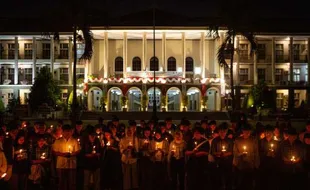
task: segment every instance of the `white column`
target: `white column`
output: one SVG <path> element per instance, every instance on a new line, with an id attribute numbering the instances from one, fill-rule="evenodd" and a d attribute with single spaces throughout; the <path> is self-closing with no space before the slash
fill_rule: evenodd
<path id="1" fill-rule="evenodd" d="M 253 62 L 254 62 L 253 67 L 253 69 L 254 73 L 253 71 L 254 75 L 254 84 L 257 84 L 258 82 L 257 67 L 257 53 L 255 50 L 253 58 L 254 59 Z"/>
<path id="2" fill-rule="evenodd" d="M 87 82 L 88 80 L 88 76 L 90 64 L 91 64 L 90 61 L 86 60 L 85 61 L 84 76 L 84 82 Z"/>
<path id="3" fill-rule="evenodd" d="M 290 45 L 289 43 L 290 49 L 290 61 L 289 70 L 290 78 L 290 82 L 293 82 L 294 80 L 293 81 L 294 77 L 293 69 L 294 59 L 294 54 L 293 41 L 293 37 L 290 37 Z"/>
<path id="4" fill-rule="evenodd" d="M 14 64 L 15 62 L 14 67 L 14 84 L 18 84 L 18 66 L 19 52 L 19 48 L 18 37 L 15 37 L 15 47 L 14 62 L 15 60 Z"/>
<path id="5" fill-rule="evenodd" d="M 186 37 L 185 32 L 182 32 L 182 59 L 183 63 L 182 61 L 183 67 L 182 65 L 183 78 L 187 77 L 186 76 L 186 70 L 185 72 L 186 66 Z"/>
<path id="6" fill-rule="evenodd" d="M 166 62 L 167 64 L 166 55 L 166 34 L 167 33 L 163 32 L 162 37 L 162 63 L 163 71 L 165 72 L 167 69 Z"/>
<path id="7" fill-rule="evenodd" d="M 32 50 L 32 58 L 33 62 L 32 67 L 32 83 L 33 85 L 35 80 L 36 74 L 36 58 L 37 52 L 36 39 L 37 38 L 33 37 Z"/>
<path id="8" fill-rule="evenodd" d="M 108 78 L 108 68 L 109 70 L 108 65 L 108 48 L 109 50 L 108 45 L 108 32 L 105 32 L 104 35 L 104 78 Z"/>
<path id="9" fill-rule="evenodd" d="M 235 49 L 236 49 L 235 55 L 237 63 L 236 65 L 236 69 L 235 73 L 236 73 L 235 77 L 236 85 L 239 85 L 240 83 L 239 77 L 240 65 L 240 59 L 239 44 L 240 38 L 238 37 L 236 37 Z"/>
<path id="10" fill-rule="evenodd" d="M 273 36 L 272 41 L 272 47 L 271 62 L 271 68 L 272 80 L 272 84 L 275 84 L 275 39 Z"/>
<path id="11" fill-rule="evenodd" d="M 143 48 L 142 53 L 142 71 L 146 70 L 147 60 L 147 45 L 146 32 L 144 32 L 143 34 L 142 45 L 143 46 L 142 50 Z"/>
<path id="12" fill-rule="evenodd" d="M 54 79 L 54 56 L 55 58 L 54 51 L 54 40 L 55 39 L 51 38 L 50 43 L 50 70 L 53 77 Z"/>
<path id="13" fill-rule="evenodd" d="M 72 37 L 69 37 L 69 53 L 68 51 L 69 59 L 68 70 L 69 74 L 68 72 L 69 83 L 67 84 L 72 85 L 73 71 L 73 57 L 74 53 L 73 55 Z"/>
<path id="14" fill-rule="evenodd" d="M 206 60 L 205 55 L 205 32 L 201 32 L 200 47 L 200 53 L 201 65 L 201 69 L 202 73 L 201 74 L 202 78 L 205 78 L 206 69 L 205 60 Z"/>
<path id="15" fill-rule="evenodd" d="M 127 34 L 125 31 L 123 34 L 123 78 L 126 78 L 127 73 L 126 68 L 127 70 Z"/>
<path id="16" fill-rule="evenodd" d="M 307 71 L 308 75 L 307 74 L 308 85 L 310 82 L 310 38 L 308 38 L 307 41 L 307 61 L 308 59 L 307 69 L 308 73 Z"/>

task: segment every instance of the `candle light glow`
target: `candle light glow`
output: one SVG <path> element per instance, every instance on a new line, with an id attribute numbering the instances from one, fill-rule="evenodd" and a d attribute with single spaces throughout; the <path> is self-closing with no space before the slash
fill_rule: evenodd
<path id="1" fill-rule="evenodd" d="M 248 147 L 244 146 L 243 147 L 244 152 L 242 153 L 247 154 L 247 148 Z"/>
<path id="2" fill-rule="evenodd" d="M 109 140 L 106 145 L 109 146 L 111 145 Z"/>
<path id="3" fill-rule="evenodd" d="M 39 158 L 44 159 L 46 158 L 46 153 L 42 153 L 41 157 Z"/>
<path id="4" fill-rule="evenodd" d="M 226 147 L 224 146 L 222 146 L 222 152 L 226 152 Z"/>
<path id="5" fill-rule="evenodd" d="M 1 176 L 1 178 L 4 178 L 7 174 L 8 173 L 3 173 Z"/>
<path id="6" fill-rule="evenodd" d="M 95 151 L 96 146 L 93 146 L 92 154 L 96 154 L 96 149 Z"/>
<path id="7" fill-rule="evenodd" d="M 292 156 L 290 160 L 292 161 L 290 162 L 296 162 L 296 160 L 295 156 Z"/>
<path id="8" fill-rule="evenodd" d="M 68 147 L 68 153 L 72 154 L 70 153 L 72 153 L 71 147 L 72 148 L 70 144 Z"/>

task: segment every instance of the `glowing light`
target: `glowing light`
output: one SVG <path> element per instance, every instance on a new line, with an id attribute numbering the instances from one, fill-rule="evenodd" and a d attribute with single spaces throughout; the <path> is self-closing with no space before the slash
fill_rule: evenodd
<path id="1" fill-rule="evenodd" d="M 201 67 L 195 67 L 194 72 L 196 74 L 201 74 Z"/>
<path id="2" fill-rule="evenodd" d="M 182 67 L 178 67 L 177 70 L 177 72 L 182 72 L 183 70 L 183 68 Z"/>

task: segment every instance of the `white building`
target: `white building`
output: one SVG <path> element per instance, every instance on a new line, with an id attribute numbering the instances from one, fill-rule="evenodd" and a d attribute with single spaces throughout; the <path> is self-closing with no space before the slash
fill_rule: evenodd
<path id="1" fill-rule="evenodd" d="M 211 111 L 217 111 L 226 110 L 229 106 L 229 72 L 220 67 L 217 61 L 217 51 L 224 37 L 225 31 L 219 31 L 219 38 L 215 38 L 204 27 L 198 28 L 186 27 L 176 29 L 167 27 L 162 29 L 156 29 L 154 40 L 152 28 L 141 30 L 133 27 L 126 29 L 112 28 L 108 30 L 94 29 L 94 54 L 92 60 L 88 63 L 79 63 L 77 67 L 77 78 L 82 78 L 84 83 L 79 85 L 78 94 L 87 99 L 87 107 L 89 111 L 100 110 L 100 100 L 102 96 L 107 97 L 107 111 L 120 111 L 122 106 L 126 107 L 131 111 L 142 111 L 141 100 L 146 93 L 149 102 L 147 109 L 152 111 L 153 89 L 153 71 L 156 70 L 156 98 L 158 108 L 165 107 L 169 111 L 180 111 L 186 106 L 187 111 L 200 111 L 204 108 L 202 100 L 204 96 L 208 96 L 207 109 Z M 269 86 L 276 88 L 277 98 L 277 108 L 287 107 L 289 95 L 294 96 L 295 107 L 299 106 L 302 101 L 306 99 L 306 85 L 308 85 L 309 53 L 310 36 L 257 35 L 258 49 L 254 56 L 250 56 L 250 44 L 239 35 L 236 39 L 236 50 L 234 64 L 234 76 L 237 98 L 240 96 L 241 100 L 240 105 L 245 94 L 249 93 L 249 87 L 261 80 L 265 80 Z M 67 101 L 72 84 L 72 66 L 73 62 L 72 49 L 72 36 L 65 34 L 61 35 L 60 42 L 55 42 L 51 39 L 45 39 L 40 35 L 0 35 L 0 94 L 6 106 L 9 99 L 15 97 L 20 97 L 21 103 L 25 104 L 32 84 L 37 73 L 41 67 L 48 66 L 61 87 L 63 101 Z M 126 96 L 128 101 L 126 106 L 121 104 L 121 96 Z M 78 56 L 83 53 L 83 44 L 78 44 Z M 187 105 L 183 105 L 182 98 L 186 93 L 188 97 Z M 155 40 L 155 62 L 152 60 L 154 53 L 154 42 Z M 162 101 L 167 103 L 163 107 Z"/>

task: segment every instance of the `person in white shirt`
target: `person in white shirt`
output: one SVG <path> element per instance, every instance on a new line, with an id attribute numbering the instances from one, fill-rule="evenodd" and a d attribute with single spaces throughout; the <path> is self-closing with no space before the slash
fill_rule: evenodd
<path id="1" fill-rule="evenodd" d="M 70 125 L 65 125 L 62 127 L 63 131 L 63 137 L 55 141 L 52 148 L 54 155 L 57 156 L 56 168 L 59 179 L 59 190 L 75 190 L 76 188 L 76 157 L 80 152 L 80 147 L 78 141 L 72 137 L 73 131 Z"/>

